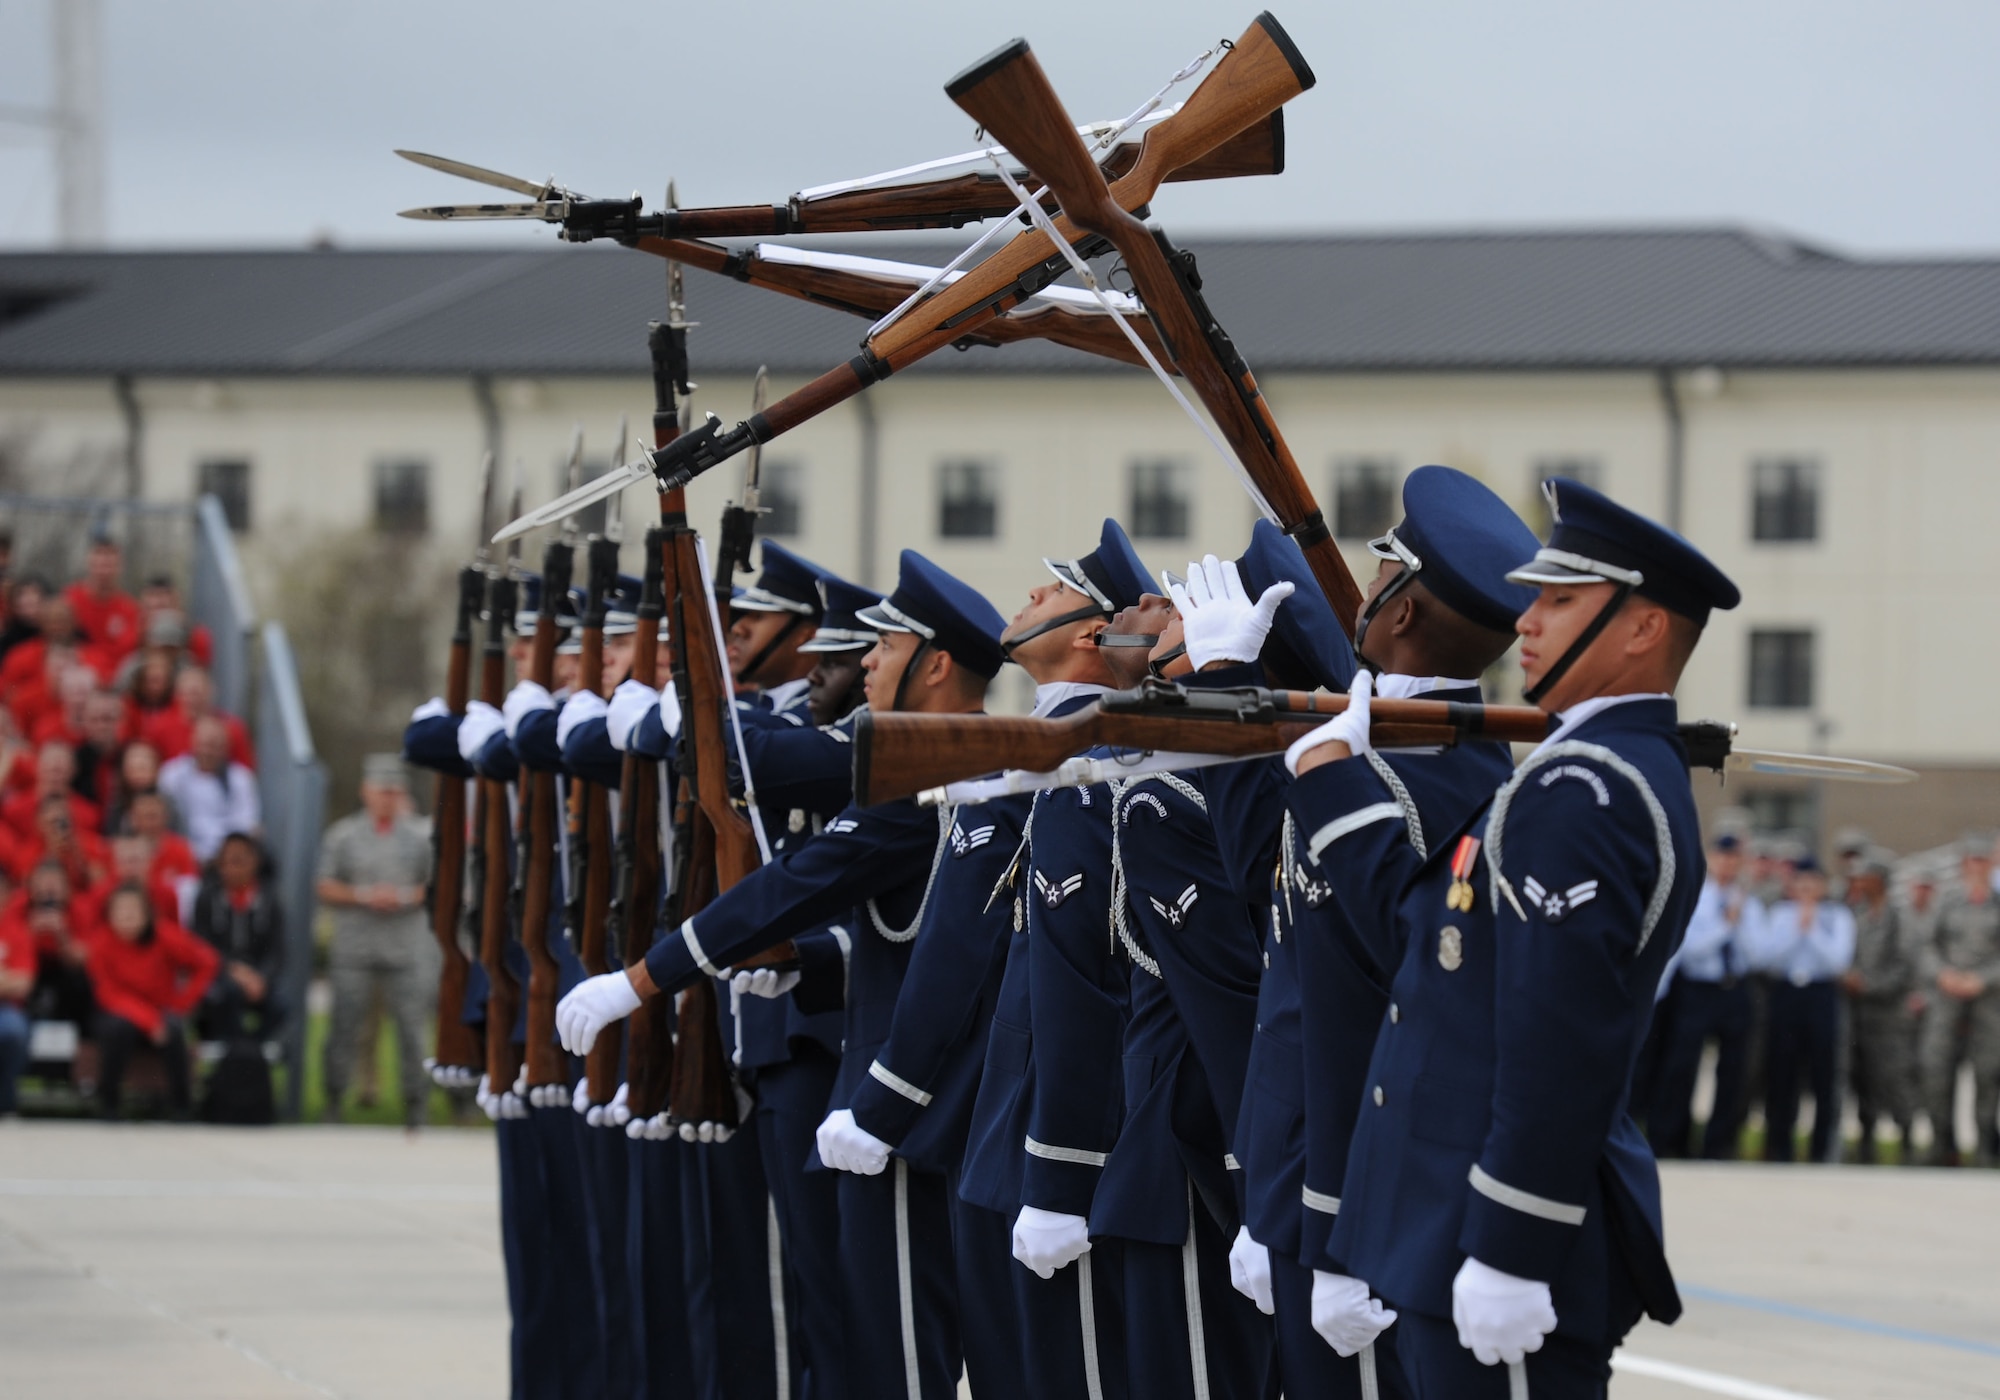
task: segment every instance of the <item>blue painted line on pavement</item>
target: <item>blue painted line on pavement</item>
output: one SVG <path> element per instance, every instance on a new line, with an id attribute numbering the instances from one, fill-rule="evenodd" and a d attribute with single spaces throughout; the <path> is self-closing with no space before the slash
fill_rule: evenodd
<path id="1" fill-rule="evenodd" d="M 1756 1296 L 1682 1283 L 1678 1289 L 1684 1296 L 1798 1320 L 1920 1344 L 1946 1348 L 2000 1359 L 2000 1345 L 1878 1322 Z"/>

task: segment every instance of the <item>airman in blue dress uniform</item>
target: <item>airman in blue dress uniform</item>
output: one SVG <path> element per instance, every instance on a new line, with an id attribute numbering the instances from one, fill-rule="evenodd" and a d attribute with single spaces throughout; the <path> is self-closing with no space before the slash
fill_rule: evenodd
<path id="1" fill-rule="evenodd" d="M 1605 1394 L 1611 1352 L 1642 1313 L 1671 1322 L 1680 1306 L 1664 1253 L 1657 1168 L 1626 1107 L 1631 1070 L 1647 1031 L 1657 983 L 1685 928 L 1702 878 L 1698 831 L 1672 692 L 1713 608 L 1736 605 L 1737 588 L 1684 539 L 1580 484 L 1558 478 L 1547 487 L 1555 523 L 1549 543 L 1509 575 L 1541 592 L 1517 622 L 1527 697 L 1560 721 L 1552 733 L 1462 825 L 1422 851 L 1393 844 L 1379 867 L 1338 860 L 1319 867 L 1351 920 L 1360 925 L 1392 889 L 1404 950 L 1371 1060 L 1328 1251 L 1401 1317 L 1397 1353 L 1413 1393 L 1425 1400 L 1527 1392 L 1544 1400 Z M 1293 750 L 1301 775 L 1326 767 L 1330 801 L 1358 817 L 1377 801 L 1382 779 L 1366 758 L 1369 687 L 1358 683 L 1348 710 Z M 1350 1312 L 1378 1307 L 1365 1294 Z"/>

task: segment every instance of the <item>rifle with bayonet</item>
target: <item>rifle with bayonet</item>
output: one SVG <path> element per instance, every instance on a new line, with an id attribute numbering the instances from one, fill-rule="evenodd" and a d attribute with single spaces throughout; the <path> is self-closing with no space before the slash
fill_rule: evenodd
<path id="1" fill-rule="evenodd" d="M 660 763 L 628 746 L 622 762 L 615 868 L 606 926 L 608 952 L 629 967 L 643 962 L 651 942 L 666 873 L 661 838 Z M 663 1111 L 673 1057 L 672 1029 L 665 996 L 649 999 L 625 1024 L 627 1107 L 636 1121 L 649 1118 Z M 655 684 L 664 601 L 664 557 L 666 530 L 656 526 L 646 534 L 644 574 L 633 647 L 632 676 L 648 686 Z"/>
<path id="2" fill-rule="evenodd" d="M 509 785 L 503 780 L 481 777 L 477 792 L 478 850 L 477 876 L 481 892 L 480 958 L 488 980 L 485 1057 L 489 1087 L 494 1094 L 511 1091 L 520 1074 L 522 1057 L 512 1042 L 512 1029 L 520 1007 L 521 988 L 507 957 L 508 945 L 519 938 L 515 915 L 518 908 L 510 901 L 513 834 Z M 480 698 L 497 709 L 505 699 L 507 645 L 515 625 L 517 582 L 509 569 L 491 578 L 487 587 L 486 627 L 481 663 Z"/>
<path id="3" fill-rule="evenodd" d="M 479 1037 L 462 1017 L 471 966 L 459 938 L 464 906 L 467 847 L 467 782 L 448 770 L 438 775 L 433 816 L 433 857 L 429 899 L 432 932 L 441 952 L 433 1063 L 452 1080 L 478 1078 L 482 1057 Z M 464 716 L 469 698 L 473 621 L 483 602 L 484 571 L 477 563 L 461 569 L 458 600 L 450 646 L 445 689 L 446 707 L 453 716 Z M 491 473 L 490 453 L 485 470 Z"/>
<path id="4" fill-rule="evenodd" d="M 560 813 L 555 772 L 523 767 L 517 878 L 521 935 L 529 960 L 526 1030 L 527 1081 L 530 1094 L 565 1087 L 567 1078 L 555 1031 L 555 1010 L 559 994 L 559 965 L 547 941 L 553 884 L 558 865 Z M 553 685 L 555 652 L 560 638 L 560 605 L 570 590 L 574 552 L 572 522 L 544 553 L 541 604 L 527 678 L 546 689 Z M 573 438 L 567 476 L 574 484 L 581 470 L 582 436 L 580 429 Z"/>
<path id="5" fill-rule="evenodd" d="M 529 529 L 615 491 L 650 469 L 670 490 L 757 444 L 765 443 L 862 392 L 868 386 L 976 332 L 1046 288 L 1072 266 L 1042 230 L 1027 229 L 970 270 L 869 335 L 860 354 L 726 431 L 715 417 L 637 463 L 507 526 L 496 539 Z M 1232 138 L 1261 122 L 1315 82 L 1311 71 L 1276 20 L 1266 12 L 1232 45 L 1183 105 L 1145 131 L 1138 162 L 1109 189 L 1117 205 L 1130 211 L 1146 207 L 1168 175 L 1212 153 Z M 1060 219 L 1052 226 L 1084 258 L 1111 250 L 1109 241 Z"/>
<path id="6" fill-rule="evenodd" d="M 853 738 L 856 802 L 867 805 L 916 796 L 928 801 L 959 800 L 954 786 L 979 776 L 1013 770 L 1027 777 L 1007 790 L 1028 791 L 1062 782 L 1102 781 L 1103 776 L 1064 771 L 1064 763 L 1099 745 L 1125 752 L 1093 762 L 1108 772 L 1137 767 L 1146 754 L 1168 754 L 1173 769 L 1201 766 L 1204 760 L 1250 758 L 1278 753 L 1347 708 L 1348 696 L 1246 687 L 1203 691 L 1150 679 L 1132 690 L 1110 693 L 1086 709 L 1061 718 L 859 712 Z M 1377 697 L 1370 704 L 1370 744 L 1383 749 L 1451 746 L 1468 739 L 1537 744 L 1552 732 L 1553 717 L 1535 707 Z M 1679 726 L 1690 766 L 1887 783 L 1911 781 L 1911 770 L 1863 761 L 1742 749 L 1736 745 L 1734 725 L 1697 720 Z"/>
<path id="7" fill-rule="evenodd" d="M 1116 248 L 1177 367 L 1195 390 L 1275 519 L 1299 544 L 1344 630 L 1351 633 L 1362 597 L 1247 365 L 1207 306 L 1192 256 L 1173 247 L 1162 231 L 1148 226 L 1119 198 L 1070 129 L 1063 106 L 1025 40 L 1016 40 L 962 73 L 945 89 L 956 104 L 1009 146 L 1056 195 L 1070 223 Z"/>
<path id="8" fill-rule="evenodd" d="M 623 965 L 609 945 L 609 913 L 613 859 L 609 792 L 601 785 L 573 774 L 569 781 L 569 901 L 567 919 L 581 963 L 588 975 L 601 975 Z M 611 500 L 605 533 L 589 540 L 586 602 L 582 623 L 577 690 L 601 695 L 604 689 L 604 634 L 609 603 L 617 583 L 621 533 L 618 497 Z M 617 1088 L 623 1037 L 623 1023 L 606 1027 L 586 1058 L 585 1079 L 589 1105 L 600 1107 L 609 1104 Z"/>
<path id="9" fill-rule="evenodd" d="M 588 198 L 548 181 L 538 183 L 451 159 L 408 150 L 396 150 L 397 155 L 431 169 L 528 196 L 529 204 L 484 203 L 424 206 L 402 211 L 400 217 L 426 221 L 530 220 L 558 224 L 562 240 L 579 243 L 608 238 L 631 244 L 641 239 L 762 237 L 834 233 L 953 229 L 1018 212 L 1016 202 L 998 176 L 981 170 L 956 176 L 888 183 L 900 175 L 953 167 L 989 157 L 986 149 L 927 163 L 924 167 L 799 191 L 782 204 L 687 209 L 669 208 L 648 215 L 637 193 L 625 200 Z M 1281 173 L 1285 164 L 1282 111 L 1277 111 L 1165 177 L 1172 183 Z M 1139 160 L 1141 136 L 1128 132 L 1102 161 L 1107 179 L 1122 179 Z M 1110 131 L 1111 123 L 1081 129 L 1086 136 Z"/>

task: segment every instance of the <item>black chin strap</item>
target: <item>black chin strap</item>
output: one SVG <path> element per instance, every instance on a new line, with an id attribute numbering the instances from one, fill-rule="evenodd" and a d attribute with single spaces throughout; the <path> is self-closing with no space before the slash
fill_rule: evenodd
<path id="1" fill-rule="evenodd" d="M 1016 637 L 1002 642 L 1002 650 L 1008 660 L 1012 661 L 1014 651 L 1027 642 L 1056 629 L 1082 621 L 1107 617 L 1106 610 L 1093 604 L 1044 621 Z"/>
<path id="2" fill-rule="evenodd" d="M 1142 647 L 1150 651 L 1159 642 L 1159 634 L 1115 634 L 1107 630 L 1096 633 L 1093 643 L 1100 648 L 1127 648 Z"/>
<path id="3" fill-rule="evenodd" d="M 1595 617 L 1537 683 L 1523 691 L 1523 699 L 1530 704 L 1537 704 L 1562 678 L 1591 646 L 1634 591 L 1634 585 L 1626 582 L 1615 583 L 1610 598 Z"/>
<path id="4" fill-rule="evenodd" d="M 1187 650 L 1185 643 L 1177 644 L 1159 657 L 1151 659 L 1148 664 L 1148 672 L 1157 679 L 1166 680 L 1165 671 L 1166 667 L 1186 654 Z"/>
<path id="5" fill-rule="evenodd" d="M 1405 565 L 1365 606 L 1357 621 L 1352 643 L 1353 654 L 1360 665 L 1372 672 L 1379 672 L 1379 667 L 1362 653 L 1370 623 L 1384 606 L 1416 579 L 1416 572 Z"/>
<path id="6" fill-rule="evenodd" d="M 792 634 L 801 622 L 813 620 L 802 614 L 786 613 L 790 620 L 780 631 L 741 668 L 739 684 L 747 684 L 770 659 L 776 651 Z"/>
<path id="7" fill-rule="evenodd" d="M 917 663 L 931 646 L 929 641 L 917 634 L 911 635 L 918 635 L 918 643 L 905 665 L 892 699 L 891 710 L 902 712 L 907 685 Z"/>

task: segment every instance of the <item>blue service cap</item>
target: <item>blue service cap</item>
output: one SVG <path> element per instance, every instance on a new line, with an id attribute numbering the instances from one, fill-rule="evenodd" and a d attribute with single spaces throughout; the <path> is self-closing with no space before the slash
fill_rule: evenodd
<path id="1" fill-rule="evenodd" d="M 637 610 L 643 590 L 643 581 L 638 577 L 620 574 L 616 579 L 606 598 L 606 611 L 604 633 L 608 636 L 635 634 L 638 624 Z"/>
<path id="2" fill-rule="evenodd" d="M 762 540 L 761 545 L 761 571 L 757 582 L 737 595 L 731 605 L 732 609 L 759 612 L 784 612 L 804 616 L 817 616 L 821 609 L 815 581 L 827 571 L 772 541 Z"/>
<path id="3" fill-rule="evenodd" d="M 1622 506 L 1595 489 L 1566 478 L 1551 478 L 1543 484 L 1554 521 L 1549 543 L 1507 575 L 1512 581 L 1536 585 L 1609 581 L 1631 586 L 1637 593 L 1705 627 L 1711 609 L 1734 609 L 1742 599 L 1737 586 L 1697 549 L 1678 534 Z"/>
<path id="4" fill-rule="evenodd" d="M 797 649 L 803 653 L 834 653 L 867 650 L 875 644 L 879 634 L 859 617 L 859 612 L 884 601 L 881 594 L 826 573 L 817 582 L 822 614 L 820 625 L 811 638 Z"/>
<path id="5" fill-rule="evenodd" d="M 984 596 L 915 551 L 906 549 L 900 554 L 898 583 L 891 596 L 856 612 L 859 622 L 880 632 L 914 633 L 989 681 L 999 672 L 1006 658 L 1000 642 L 1005 620 Z"/>
<path id="6" fill-rule="evenodd" d="M 1098 549 L 1081 557 L 1065 561 L 1045 558 L 1043 563 L 1058 580 L 1091 598 L 1108 617 L 1125 608 L 1138 605 L 1142 597 L 1159 591 L 1120 524 L 1113 518 L 1104 519 Z"/>
<path id="7" fill-rule="evenodd" d="M 542 608 L 543 582 L 541 574 L 520 570 L 516 575 L 520 590 L 515 621 L 515 633 L 524 638 L 535 636 Z M 558 605 L 556 622 L 559 628 L 570 628 L 576 623 L 575 607 L 566 600 Z"/>
<path id="8" fill-rule="evenodd" d="M 1237 562 L 1238 576 L 1253 600 L 1276 582 L 1293 582 L 1294 592 L 1279 608 L 1259 659 L 1283 688 L 1309 690 L 1321 687 L 1345 694 L 1358 667 L 1352 648 L 1331 606 L 1310 569 L 1299 545 L 1270 520 L 1257 520 L 1250 546 Z"/>
<path id="9" fill-rule="evenodd" d="M 1429 592 L 1448 607 L 1480 625 L 1498 631 L 1511 631 L 1516 619 L 1535 601 L 1533 589 L 1510 580 L 1510 571 L 1539 546 L 1533 533 L 1508 505 L 1476 478 L 1446 466 L 1426 465 L 1411 472 L 1402 485 L 1404 520 L 1368 545 L 1376 556 L 1400 561 Z"/>
<path id="10" fill-rule="evenodd" d="M 1718 852 L 1731 853 L 1741 850 L 1743 844 L 1740 837 L 1734 832 L 1725 831 L 1715 837 L 1711 844 L 1711 849 Z"/>
<path id="11" fill-rule="evenodd" d="M 556 649 L 556 655 L 580 655 L 582 647 L 581 620 L 587 610 L 587 592 L 582 586 L 572 586 L 558 603 L 557 618 L 558 624 L 566 630 Z"/>

